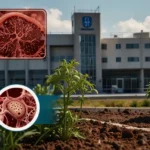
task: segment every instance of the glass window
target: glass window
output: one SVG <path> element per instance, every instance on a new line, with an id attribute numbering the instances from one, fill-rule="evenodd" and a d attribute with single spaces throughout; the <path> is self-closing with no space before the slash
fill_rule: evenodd
<path id="1" fill-rule="evenodd" d="M 139 49 L 139 44 L 134 44 L 134 48 L 137 49 Z"/>
<path id="2" fill-rule="evenodd" d="M 29 73 L 29 87 L 33 88 L 35 86 L 38 84 L 39 84 L 43 85 L 44 83 L 45 77 L 47 74 L 47 70 L 30 70 Z"/>
<path id="3" fill-rule="evenodd" d="M 73 56 L 66 56 L 66 59 L 68 62 L 72 60 L 73 58 Z"/>
<path id="4" fill-rule="evenodd" d="M 116 57 L 116 62 L 121 62 L 121 57 Z"/>
<path id="5" fill-rule="evenodd" d="M 58 56 L 54 56 L 54 62 L 59 62 L 60 61 L 60 57 Z"/>
<path id="6" fill-rule="evenodd" d="M 135 43 L 136 44 L 126 44 L 126 49 L 138 49 L 139 48 L 139 44 Z"/>
<path id="7" fill-rule="evenodd" d="M 85 35 L 85 42 L 89 42 L 89 39 L 87 35 Z"/>
<path id="8" fill-rule="evenodd" d="M 0 71 L 0 89 L 2 89 L 5 85 L 5 72 L 4 71 Z"/>
<path id="9" fill-rule="evenodd" d="M 145 45 L 145 49 L 150 49 L 150 43 L 146 43 Z"/>
<path id="10" fill-rule="evenodd" d="M 51 56 L 51 61 L 54 62 L 54 56 Z"/>
<path id="11" fill-rule="evenodd" d="M 150 62 L 150 57 L 145 57 L 145 61 L 148 62 Z"/>
<path id="12" fill-rule="evenodd" d="M 107 48 L 107 44 L 102 44 L 101 47 L 102 50 L 106 50 Z"/>
<path id="13" fill-rule="evenodd" d="M 60 60 L 61 60 L 65 59 L 65 56 L 60 56 Z"/>
<path id="14" fill-rule="evenodd" d="M 102 57 L 102 62 L 105 63 L 107 63 L 107 58 L 105 56 L 103 59 Z"/>
<path id="15" fill-rule="evenodd" d="M 128 57 L 128 62 L 139 62 L 139 57 Z"/>
<path id="16" fill-rule="evenodd" d="M 20 84 L 25 85 L 25 71 L 9 71 L 9 77 L 8 78 L 9 84 Z"/>
<path id="17" fill-rule="evenodd" d="M 85 54 L 88 54 L 88 45 L 86 44 L 84 48 L 85 50 Z"/>
<path id="18" fill-rule="evenodd" d="M 121 44 L 116 44 L 116 49 L 121 49 Z"/>
<path id="19" fill-rule="evenodd" d="M 94 45 L 92 51 L 94 56 L 95 54 L 96 56 L 96 46 Z"/>
<path id="20" fill-rule="evenodd" d="M 92 82 L 94 83 L 96 80 L 95 72 L 94 71 L 96 68 L 96 45 L 95 40 L 96 42 L 95 35 L 82 35 L 80 36 L 81 40 L 80 42 L 81 52 L 81 71 L 84 75 L 86 73 L 90 75 L 91 77 Z M 85 40 L 82 40 L 83 39 Z"/>

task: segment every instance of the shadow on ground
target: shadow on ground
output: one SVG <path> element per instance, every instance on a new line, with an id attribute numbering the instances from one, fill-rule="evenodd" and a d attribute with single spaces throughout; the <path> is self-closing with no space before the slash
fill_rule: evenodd
<path id="1" fill-rule="evenodd" d="M 150 116 L 139 116 L 141 117 L 132 118 L 128 120 L 122 122 L 120 122 L 124 124 L 131 123 L 143 123 L 150 124 Z"/>

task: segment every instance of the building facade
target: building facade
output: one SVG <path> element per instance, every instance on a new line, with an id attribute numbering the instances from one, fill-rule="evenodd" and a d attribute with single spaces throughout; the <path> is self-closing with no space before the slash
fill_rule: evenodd
<path id="1" fill-rule="evenodd" d="M 45 75 L 53 73 L 54 69 L 59 65 L 61 60 L 65 58 L 68 62 L 73 59 L 77 60 L 81 64 L 76 68 L 83 73 L 86 73 L 90 75 L 90 79 L 96 86 L 99 92 L 103 92 L 107 93 L 114 92 L 123 93 L 144 92 L 147 86 L 150 81 L 150 34 L 142 31 L 138 33 L 134 33 L 132 37 L 121 38 L 116 35 L 110 38 L 101 38 L 101 18 L 100 13 L 83 13 L 75 12 L 72 16 L 72 34 L 48 34 L 47 39 L 47 53 L 46 57 L 42 60 L 0 60 L 0 88 L 12 84 L 22 84 L 28 86 L 32 88 L 37 84 L 44 84 L 45 79 Z"/>

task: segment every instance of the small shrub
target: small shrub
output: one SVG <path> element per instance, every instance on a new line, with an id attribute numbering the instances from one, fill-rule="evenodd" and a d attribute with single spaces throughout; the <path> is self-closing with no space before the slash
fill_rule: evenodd
<path id="1" fill-rule="evenodd" d="M 138 102 L 135 100 L 131 102 L 130 107 L 138 107 Z"/>
<path id="2" fill-rule="evenodd" d="M 150 100 L 147 99 L 142 102 L 142 106 L 146 107 L 150 107 Z"/>
<path id="3" fill-rule="evenodd" d="M 119 103 L 115 105 L 118 107 L 123 107 L 124 105 L 123 101 L 122 103 Z"/>

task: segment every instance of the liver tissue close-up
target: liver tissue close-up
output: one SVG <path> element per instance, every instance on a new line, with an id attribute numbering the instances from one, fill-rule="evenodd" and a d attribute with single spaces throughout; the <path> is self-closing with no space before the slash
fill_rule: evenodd
<path id="1" fill-rule="evenodd" d="M 17 59 L 15 58 L 22 59 L 28 59 L 28 58 L 32 59 L 37 58 L 41 59 L 45 57 L 46 53 L 46 14 L 44 10 L 28 11 L 11 10 L 7 11 L 1 11 L 0 14 L 0 40 L 1 38 L 0 45 L 0 59 Z"/>

